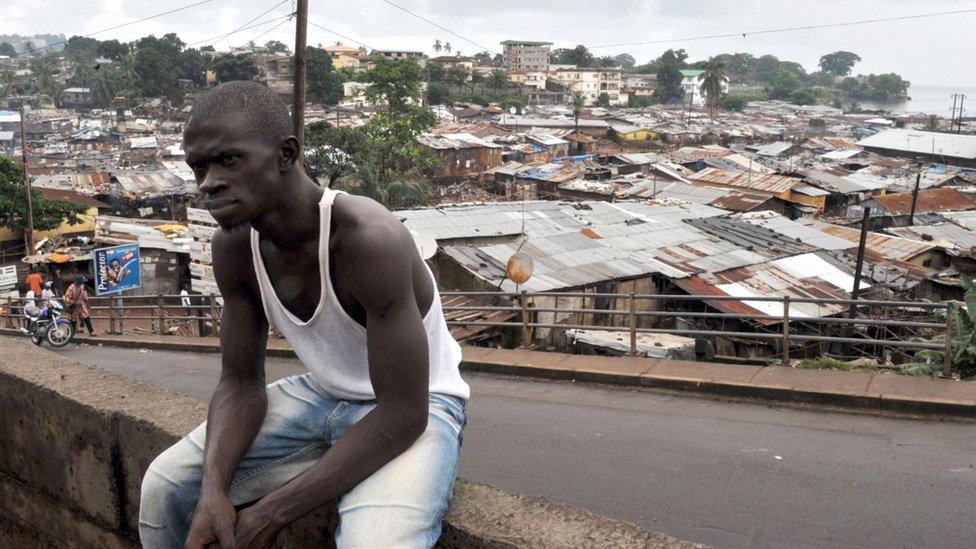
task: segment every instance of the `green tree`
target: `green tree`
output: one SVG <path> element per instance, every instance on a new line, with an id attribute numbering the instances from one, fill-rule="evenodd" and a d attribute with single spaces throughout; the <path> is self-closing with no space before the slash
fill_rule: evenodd
<path id="1" fill-rule="evenodd" d="M 252 80 L 260 73 L 251 54 L 247 53 L 234 54 L 228 53 L 223 53 L 214 57 L 210 68 L 216 73 L 218 82 L 222 83 L 230 81 L 241 80 Z M 312 79 L 308 78 L 311 84 Z"/>
<path id="2" fill-rule="evenodd" d="M 266 43 L 264 47 L 272 54 L 285 53 L 290 53 L 289 47 L 284 43 L 280 41 L 276 40 L 271 40 Z"/>
<path id="3" fill-rule="evenodd" d="M 189 80 L 198 85 L 204 85 L 206 80 L 205 71 L 213 64 L 213 56 L 208 52 L 203 52 L 200 50 L 192 48 L 188 48 L 181 53 L 179 61 L 179 67 L 181 78 Z"/>
<path id="4" fill-rule="evenodd" d="M 822 56 L 819 61 L 819 66 L 823 72 L 835 76 L 846 76 L 850 74 L 855 64 L 862 60 L 857 54 L 846 51 L 838 51 Z"/>
<path id="5" fill-rule="evenodd" d="M 789 102 L 798 105 L 809 105 L 816 104 L 817 100 L 816 96 L 812 90 L 804 88 L 793 90 L 788 96 Z"/>
<path id="6" fill-rule="evenodd" d="M 688 55 L 683 50 L 672 50 L 668 49 L 657 61 L 659 68 L 657 74 L 657 82 L 653 97 L 660 103 L 671 103 L 680 101 L 684 95 L 682 84 L 683 76 L 680 71 Z"/>
<path id="7" fill-rule="evenodd" d="M 57 97 L 60 91 L 59 86 L 55 78 L 59 71 L 59 66 L 56 58 L 52 55 L 48 55 L 43 57 L 38 57 L 31 60 L 31 68 L 36 84 L 38 92 L 49 96 L 53 98 Z"/>
<path id="8" fill-rule="evenodd" d="M 721 102 L 724 110 L 731 111 L 740 111 L 744 110 L 748 103 L 748 99 L 744 94 L 738 93 L 730 93 L 722 98 Z"/>
<path id="9" fill-rule="evenodd" d="M 70 58 L 83 58 L 92 59 L 96 56 L 99 45 L 99 40 L 81 36 L 73 36 L 68 39 L 64 46 L 63 52 Z"/>
<path id="10" fill-rule="evenodd" d="M 487 83 L 489 87 L 497 92 L 499 89 L 503 90 L 509 87 L 509 81 L 507 73 L 501 69 L 493 69 L 488 77 Z"/>
<path id="11" fill-rule="evenodd" d="M 110 59 L 116 61 L 121 61 L 126 54 L 128 53 L 129 49 L 128 45 L 117 40 L 113 39 L 100 42 L 96 50 L 99 57 Z"/>
<path id="12" fill-rule="evenodd" d="M 925 127 L 927 131 L 934 132 L 939 130 L 940 125 L 939 116 L 932 114 L 927 116 Z"/>
<path id="13" fill-rule="evenodd" d="M 420 105 L 422 70 L 413 59 L 393 60 L 380 57 L 376 59 L 373 66 L 363 74 L 364 81 L 369 83 L 364 95 L 371 101 L 378 104 L 385 104 L 386 108 L 373 114 L 365 126 L 358 130 L 363 134 L 367 147 L 352 147 L 347 143 L 339 142 L 335 135 L 322 141 L 339 149 L 344 146 L 355 150 L 344 152 L 350 155 L 350 163 L 356 167 L 354 173 L 338 177 L 335 186 L 357 194 L 368 196 L 390 207 L 400 207 L 424 203 L 426 198 L 426 180 L 441 164 L 431 150 L 421 145 L 416 139 L 419 134 L 434 125 L 436 118 L 432 111 Z"/>
<path id="14" fill-rule="evenodd" d="M 145 97 L 154 97 L 165 96 L 171 99 L 176 99 L 178 88 L 178 80 L 181 76 L 180 59 L 184 45 L 175 34 L 169 33 L 160 38 L 151 35 L 141 38 L 133 44 L 132 68 L 136 76 L 134 86 Z"/>
<path id="15" fill-rule="evenodd" d="M 17 53 L 16 49 L 8 42 L 0 42 L 0 56 L 16 57 Z"/>
<path id="16" fill-rule="evenodd" d="M 704 73 L 698 76 L 700 83 L 700 91 L 705 98 L 707 106 L 711 110 L 718 106 L 723 92 L 723 87 L 726 80 L 725 71 L 725 66 L 721 61 L 712 59 L 708 62 Z"/>
<path id="17" fill-rule="evenodd" d="M 591 52 L 583 45 L 578 45 L 573 48 L 564 48 L 556 49 L 553 53 L 553 64 L 575 65 L 579 67 L 590 67 L 595 66 L 595 60 Z"/>
<path id="18" fill-rule="evenodd" d="M 27 209 L 23 178 L 23 165 L 16 163 L 0 155 L 0 226 L 6 227 L 17 233 L 23 232 L 27 226 Z M 66 222 L 72 225 L 83 223 L 81 217 L 87 210 L 86 206 L 63 201 L 47 199 L 37 189 L 31 189 L 33 225 L 35 231 L 53 230 Z"/>
<path id="19" fill-rule="evenodd" d="M 322 49 L 314 47 L 307 47 L 306 51 L 307 73 L 307 90 L 308 98 L 314 102 L 332 105 L 336 104 L 343 96 L 342 82 L 333 68 L 332 59 L 329 53 Z"/>
<path id="20" fill-rule="evenodd" d="M 444 82 L 460 88 L 464 86 L 467 82 L 471 74 L 469 70 L 462 66 L 454 66 L 446 69 L 444 77 Z"/>
<path id="21" fill-rule="evenodd" d="M 639 96 L 632 93 L 628 95 L 628 107 L 633 108 L 641 108 L 650 106 L 654 104 L 653 98 L 649 96 Z"/>
<path id="22" fill-rule="evenodd" d="M 443 50 L 443 46 L 440 40 L 441 39 L 435 39 L 435 41 L 433 45 L 433 50 L 438 53 L 442 51 Z"/>
<path id="23" fill-rule="evenodd" d="M 361 169 L 368 170 L 372 161 L 371 143 L 365 132 L 359 128 L 335 128 L 324 122 L 315 122 L 307 126 L 305 132 L 305 171 L 315 179 L 324 179 L 328 182 L 334 182 L 345 176 L 352 175 Z"/>
<path id="24" fill-rule="evenodd" d="M 598 96 L 594 104 L 599 107 L 606 108 L 610 108 L 610 97 L 608 93 L 602 91 Z"/>
<path id="25" fill-rule="evenodd" d="M 769 80 L 770 96 L 773 99 L 786 99 L 801 86 L 801 82 L 798 76 L 793 72 L 786 69 L 781 69 Z"/>
<path id="26" fill-rule="evenodd" d="M 427 89 L 428 99 L 428 103 L 432 105 L 450 104 L 451 100 L 451 94 L 447 87 L 441 82 L 430 82 Z"/>
<path id="27" fill-rule="evenodd" d="M 614 66 L 619 66 L 626 70 L 633 69 L 636 64 L 635 58 L 631 55 L 627 53 L 623 53 L 617 55 L 613 57 L 614 61 Z"/>
<path id="28" fill-rule="evenodd" d="M 575 130 L 579 132 L 579 119 L 586 102 L 585 96 L 580 92 L 577 91 L 572 93 L 571 101 L 575 123 Z"/>
<path id="29" fill-rule="evenodd" d="M 768 83 L 777 73 L 782 68 L 781 63 L 777 57 L 772 55 L 763 55 L 755 60 L 755 81 L 758 83 Z"/>

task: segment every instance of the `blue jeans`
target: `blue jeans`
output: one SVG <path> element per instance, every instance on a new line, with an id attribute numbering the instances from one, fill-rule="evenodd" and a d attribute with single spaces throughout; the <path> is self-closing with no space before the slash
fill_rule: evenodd
<path id="1" fill-rule="evenodd" d="M 466 422 L 465 401 L 456 397 L 431 393 L 429 400 L 429 418 L 426 430 L 408 450 L 384 466 L 338 500 L 339 520 L 335 541 L 339 548 L 408 547 L 431 547 L 439 538 L 442 520 L 448 508 L 457 471 L 463 428 Z M 230 488 L 230 499 L 236 506 L 255 501 L 291 480 L 312 466 L 353 424 L 361 419 L 376 405 L 376 401 L 345 401 L 329 396 L 306 374 L 286 378 L 269 385 L 267 414 L 259 432 L 236 472 Z M 153 460 L 142 482 L 139 528 L 142 545 L 150 549 L 183 547 L 201 489 L 206 422 Z"/>

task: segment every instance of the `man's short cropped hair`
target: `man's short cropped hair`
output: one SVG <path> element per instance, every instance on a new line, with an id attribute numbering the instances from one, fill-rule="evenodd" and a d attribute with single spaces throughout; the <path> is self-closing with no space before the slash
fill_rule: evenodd
<path id="1" fill-rule="evenodd" d="M 286 106 L 273 90 L 262 84 L 255 81 L 231 81 L 218 86 L 197 98 L 193 105 L 190 120 L 187 126 L 187 131 L 196 124 L 217 117 L 228 115 L 245 120 L 250 128 L 254 129 L 259 136 L 269 144 L 278 145 L 282 139 L 293 134 L 293 128 L 291 116 Z"/>

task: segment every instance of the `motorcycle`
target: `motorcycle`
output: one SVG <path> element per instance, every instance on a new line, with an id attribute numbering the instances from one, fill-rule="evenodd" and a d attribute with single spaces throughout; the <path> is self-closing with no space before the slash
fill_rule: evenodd
<path id="1" fill-rule="evenodd" d="M 41 309 L 31 306 L 25 307 L 24 313 L 27 318 L 27 327 L 20 330 L 25 334 L 29 336 L 35 345 L 40 345 L 46 340 L 52 347 L 59 348 L 66 346 L 74 336 L 74 329 L 69 321 L 61 317 L 63 306 L 60 302 L 50 301 L 47 306 Z"/>

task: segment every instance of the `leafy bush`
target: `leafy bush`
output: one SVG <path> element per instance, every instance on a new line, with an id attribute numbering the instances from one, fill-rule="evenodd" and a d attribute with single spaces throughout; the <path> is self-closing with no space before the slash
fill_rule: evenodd
<path id="1" fill-rule="evenodd" d="M 951 336 L 952 361 L 953 369 L 964 378 L 971 378 L 976 376 L 976 283 L 963 275 L 962 282 L 964 289 L 965 311 L 957 306 L 953 312 L 953 328 Z M 945 351 L 941 349 L 924 349 L 916 352 L 915 358 L 925 361 L 903 364 L 900 369 L 902 373 L 910 375 L 932 375 L 942 370 L 945 360 Z M 944 345 L 946 335 L 928 340 L 917 339 L 914 341 Z"/>

